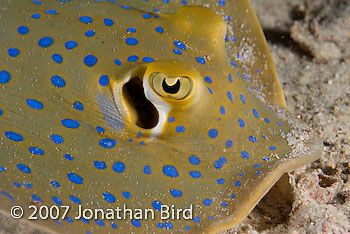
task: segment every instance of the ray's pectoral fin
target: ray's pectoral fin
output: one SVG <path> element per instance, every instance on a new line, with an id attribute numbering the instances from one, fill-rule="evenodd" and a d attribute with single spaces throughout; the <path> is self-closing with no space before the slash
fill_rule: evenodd
<path id="1" fill-rule="evenodd" d="M 120 81 L 113 83 L 113 93 L 116 106 L 129 129 L 136 131 L 142 130 L 147 134 L 147 130 L 151 135 L 155 136 L 159 135 L 167 119 L 170 110 L 184 111 L 191 105 L 195 104 L 200 99 L 201 91 L 204 87 L 201 75 L 196 69 L 188 65 L 178 61 L 162 61 L 148 64 L 139 65 L 119 75 Z"/>

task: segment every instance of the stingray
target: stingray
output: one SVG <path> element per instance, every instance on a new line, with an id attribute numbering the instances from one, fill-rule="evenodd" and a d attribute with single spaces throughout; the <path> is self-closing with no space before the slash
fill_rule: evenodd
<path id="1" fill-rule="evenodd" d="M 249 1 L 201 0 L 185 1 L 163 0 L 111 1 L 41 0 L 0 1 L 0 209 L 6 213 L 21 214 L 21 210 L 14 210 L 13 206 L 21 206 L 24 212 L 21 218 L 49 232 L 72 233 L 212 233 L 235 226 L 245 217 L 283 174 L 298 167 L 312 162 L 320 156 L 321 146 L 319 138 L 307 127 L 289 117 L 281 87 L 261 29 Z"/>

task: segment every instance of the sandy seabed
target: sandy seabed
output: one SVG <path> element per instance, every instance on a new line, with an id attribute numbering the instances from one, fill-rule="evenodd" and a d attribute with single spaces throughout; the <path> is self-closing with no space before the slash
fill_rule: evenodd
<path id="1" fill-rule="evenodd" d="M 321 159 L 282 177 L 278 182 L 244 221 L 237 227 L 222 233 L 234 233 L 265 234 L 280 233 L 289 234 L 350 233 L 350 83 L 350 0 L 252 0 L 254 6 L 268 41 L 278 74 L 284 90 L 289 110 L 297 117 L 306 122 L 314 131 L 318 132 L 323 140 L 324 148 L 324 153 Z M 43 233 L 4 215 L 0 215 L 0 234 L 9 233 L 38 234 Z"/>

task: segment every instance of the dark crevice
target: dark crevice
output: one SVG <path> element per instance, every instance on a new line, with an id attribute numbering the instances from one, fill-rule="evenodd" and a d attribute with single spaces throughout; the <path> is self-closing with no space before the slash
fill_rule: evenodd
<path id="1" fill-rule="evenodd" d="M 145 95 L 141 79 L 137 77 L 134 77 L 123 86 L 123 93 L 126 99 L 129 103 L 132 108 L 134 108 L 137 114 L 137 120 L 136 125 L 142 128 L 147 129 L 151 129 L 157 125 L 159 119 L 159 115 L 157 110 L 153 104 L 145 97 Z"/>
<path id="2" fill-rule="evenodd" d="M 270 43 L 283 46 L 291 49 L 301 56 L 306 56 L 311 59 L 313 57 L 310 52 L 304 49 L 297 43 L 292 39 L 290 32 L 271 28 L 264 28 L 263 31 L 266 38 Z"/>

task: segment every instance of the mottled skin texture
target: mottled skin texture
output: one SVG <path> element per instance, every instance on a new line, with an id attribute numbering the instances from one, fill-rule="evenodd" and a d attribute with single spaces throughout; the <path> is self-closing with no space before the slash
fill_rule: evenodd
<path id="1" fill-rule="evenodd" d="M 262 39 L 261 47 L 252 46 L 252 62 L 236 60 L 237 66 L 233 66 L 225 52 L 226 23 L 210 9 L 202 7 L 182 7 L 172 14 L 158 14 L 159 18 L 143 16 L 144 12 L 134 9 L 125 9 L 112 2 L 87 2 L 83 1 L 61 2 L 49 0 L 40 5 L 28 1 L 0 2 L 0 71 L 7 71 L 11 76 L 10 80 L 0 83 L 0 108 L 3 112 L 0 118 L 0 166 L 4 167 L 0 174 L 0 190 L 5 194 L 0 203 L 0 208 L 8 212 L 13 205 L 23 205 L 27 217 L 30 212 L 26 207 L 33 203 L 37 205 L 55 205 L 53 197 L 59 198 L 63 205 L 71 205 L 68 217 L 73 218 L 77 215 L 77 204 L 70 199 L 71 194 L 79 198 L 84 208 L 114 208 L 126 204 L 127 208 L 155 209 L 156 220 L 140 220 L 140 226 L 128 220 L 103 220 L 103 225 L 90 219 L 90 225 L 76 219 L 72 224 L 61 220 L 61 226 L 51 221 L 37 221 L 38 225 L 63 233 L 105 233 L 114 231 L 112 222 L 116 224 L 118 233 L 133 232 L 141 233 L 162 232 L 173 232 L 208 233 L 232 227 L 243 219 L 283 173 L 303 164 L 313 161 L 318 156 L 305 153 L 297 158 L 291 158 L 291 148 L 284 136 L 294 128 L 286 122 L 278 119 L 248 88 L 248 84 L 261 89 L 261 94 L 271 103 L 284 107 L 284 101 L 265 42 L 255 18 L 245 20 L 255 22 L 249 31 L 258 30 L 252 40 Z M 155 107 L 159 116 L 158 124 L 148 130 L 137 124 L 140 113 L 133 100 L 133 95 L 124 90 L 125 84 L 137 76 L 142 82 L 141 88 Z M 151 76 L 155 73 L 161 73 L 173 78 L 186 77 L 191 80 L 192 87 L 188 95 L 183 100 L 173 100 L 159 96 L 152 87 Z M 193 220 L 160 220 L 159 213 L 152 204 L 155 200 L 181 209 L 194 205 Z M 150 6 L 160 5 L 160 1 L 147 4 L 133 1 L 127 3 L 143 11 Z M 43 103 L 43 108 L 33 109 L 27 104 L 26 99 L 34 99 Z M 51 37 L 55 41 L 44 49 L 39 40 L 44 37 Z M 57 75 L 65 79 L 65 85 L 61 87 L 50 79 Z M 53 134 L 61 135 L 64 143 L 56 144 L 49 138 Z M 30 153 L 29 147 L 38 147 L 44 151 L 43 156 Z M 73 49 L 65 49 L 65 42 L 75 40 L 79 44 Z M 88 55 L 93 55 L 98 62 L 87 65 L 84 61 Z M 94 20 L 90 23 L 79 22 L 79 16 L 89 16 Z M 63 57 L 63 63 L 56 63 L 51 56 L 57 53 Z M 8 48 L 17 48 L 21 53 L 11 58 Z M 19 133 L 24 140 L 14 140 L 7 132 Z M 18 33 L 18 26 L 29 27 L 29 32 L 25 34 Z M 137 45 L 129 45 L 126 41 L 127 37 L 138 39 Z M 31 168 L 30 174 L 19 169 L 19 163 Z M 95 30 L 96 34 L 90 38 L 83 35 L 87 30 Z M 73 127 L 64 126 L 64 119 L 74 120 Z M 169 5 L 164 11 L 173 12 L 179 4 Z M 187 49 L 174 46 L 174 41 L 181 41 Z M 244 9 L 251 11 L 248 1 L 241 1 Z M 78 111 L 73 104 L 78 101 L 85 107 Z M 139 59 L 135 62 L 127 60 L 130 55 L 137 55 Z M 112 19 L 114 24 L 109 26 L 103 21 L 107 18 Z M 103 74 L 109 77 L 108 84 L 101 81 Z M 106 168 L 97 168 L 96 163 L 105 162 Z M 49 9 L 55 9 L 59 14 L 44 13 Z M 35 13 L 40 13 L 40 20 L 30 17 Z M 143 57 L 150 57 L 155 61 L 143 62 Z M 59 181 L 60 187 L 51 186 L 52 181 Z M 95 127 L 104 127 L 104 133 L 97 132 Z M 29 182 L 33 188 L 23 187 L 23 182 Z M 136 32 L 127 32 L 128 27 L 136 28 Z M 68 161 L 64 154 L 72 155 L 73 159 Z M 173 48 L 182 51 L 181 55 L 174 53 Z M 200 163 L 190 160 L 194 154 Z M 155 31 L 156 27 L 163 27 L 163 32 Z M 131 197 L 125 196 L 121 192 L 130 192 Z M 156 227 L 160 221 L 165 228 Z M 251 81 L 242 77 L 249 74 Z M 72 179 L 70 172 L 79 176 Z M 14 182 L 21 183 L 20 187 L 14 186 Z M 270 71 L 271 80 L 266 79 Z M 260 68 L 258 60 L 263 60 Z M 180 191 L 174 195 L 174 189 Z"/>

